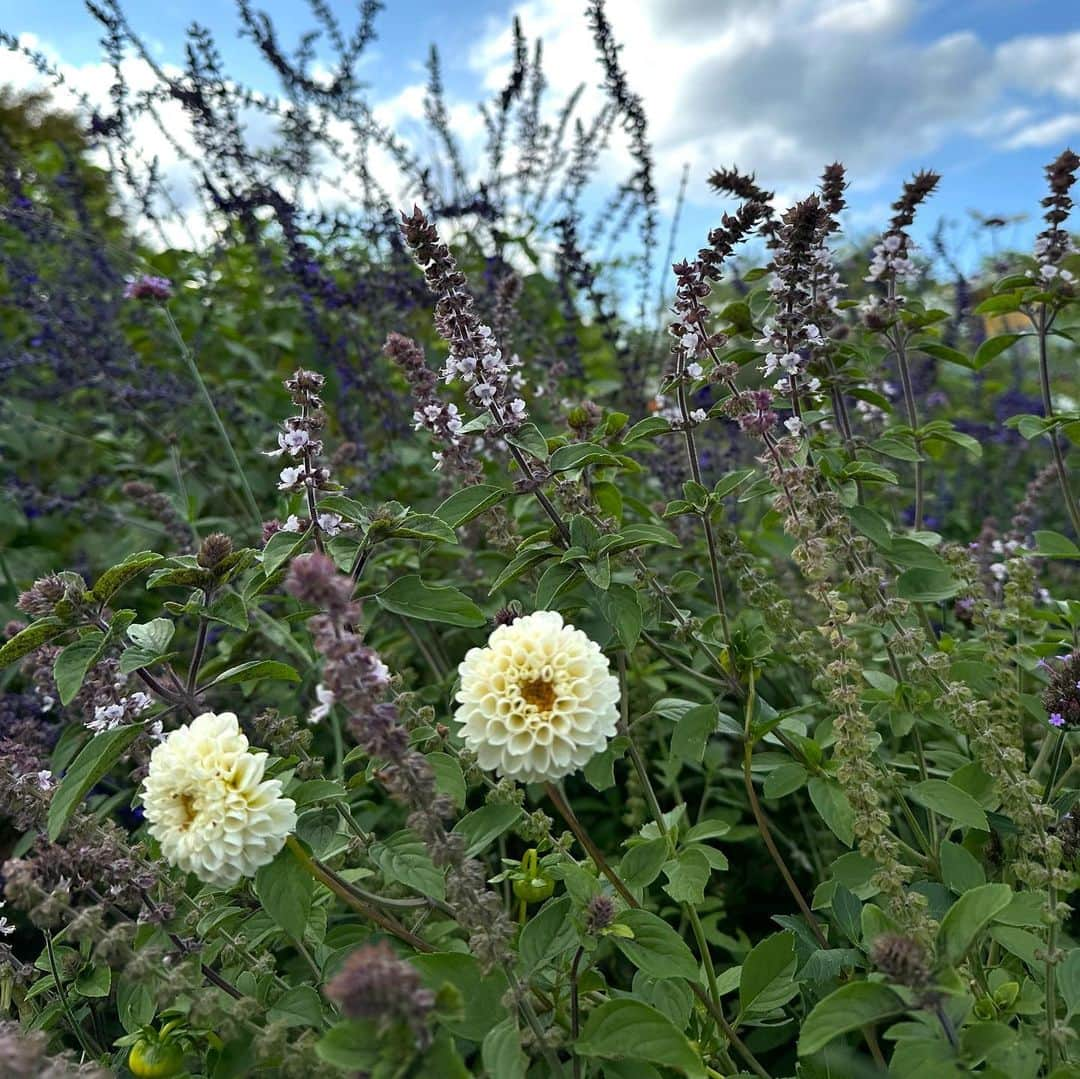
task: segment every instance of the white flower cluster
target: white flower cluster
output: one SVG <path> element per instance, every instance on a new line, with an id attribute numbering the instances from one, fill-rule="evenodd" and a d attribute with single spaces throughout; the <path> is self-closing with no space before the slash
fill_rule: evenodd
<path id="1" fill-rule="evenodd" d="M 1036 270 L 1029 271 L 1029 275 L 1044 282 L 1049 283 L 1055 280 L 1070 284 L 1075 280 L 1075 274 L 1057 265 L 1061 258 L 1075 251 L 1075 246 L 1070 236 L 1062 230 L 1056 230 L 1052 236 L 1042 232 L 1036 239 L 1034 246 L 1034 255 L 1038 265 Z"/>
<path id="2" fill-rule="evenodd" d="M 886 234 L 874 247 L 868 273 L 864 280 L 874 282 L 892 277 L 901 280 L 916 277 L 919 269 L 912 261 L 910 256 L 915 246 L 908 235 L 900 230 Z"/>
<path id="3" fill-rule="evenodd" d="M 494 630 L 485 648 L 472 648 L 459 666 L 460 686 L 456 698 L 460 705 L 455 715 L 467 748 L 476 753 L 479 766 L 525 783 L 556 780 L 584 766 L 617 733 L 619 685 L 598 645 L 573 626 L 566 625 L 558 611 L 538 611 Z"/>
<path id="4" fill-rule="evenodd" d="M 267 753 L 252 753 L 234 713 L 205 713 L 169 734 L 153 751 L 141 792 L 150 834 L 159 841 L 165 860 L 213 885 L 227 888 L 243 877 L 249 877 L 275 857 L 296 825 L 295 802 L 281 796 L 281 780 L 264 780 Z"/>
<path id="5" fill-rule="evenodd" d="M 333 538 L 345 530 L 353 527 L 351 523 L 344 522 L 342 517 L 338 514 L 330 512 L 317 513 L 316 521 L 319 528 L 327 537 Z M 281 531 L 299 534 L 304 531 L 308 525 L 307 519 L 303 519 L 292 513 L 281 527 Z"/>
<path id="6" fill-rule="evenodd" d="M 449 355 L 442 374 L 446 383 L 460 381 L 466 386 L 466 395 L 470 402 L 485 409 L 494 406 L 501 409 L 505 421 L 515 424 L 523 423 L 527 416 L 527 405 L 521 396 L 512 396 L 524 387 L 524 379 L 519 370 L 522 362 L 516 354 L 506 360 L 495 342 L 492 331 L 488 325 L 480 325 L 477 330 L 478 344 L 475 355 Z"/>
<path id="7" fill-rule="evenodd" d="M 153 699 L 144 692 L 136 691 L 109 704 L 96 706 L 93 719 L 87 721 L 86 726 L 95 733 L 100 733 L 118 728 L 134 719 L 152 705 Z"/>

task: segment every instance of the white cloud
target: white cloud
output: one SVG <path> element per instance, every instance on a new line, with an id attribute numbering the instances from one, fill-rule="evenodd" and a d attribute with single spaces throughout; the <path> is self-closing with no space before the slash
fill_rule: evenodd
<path id="1" fill-rule="evenodd" d="M 953 135 L 969 132 L 996 142 L 1009 127 L 988 119 L 996 108 L 1008 113 L 1009 126 L 1017 127 L 1029 117 L 1013 99 L 1017 93 L 1080 97 L 1080 34 L 1020 37 L 992 48 L 974 29 L 921 42 L 911 33 L 918 10 L 915 0 L 758 0 L 751 6 L 705 0 L 639 0 L 607 5 L 630 85 L 645 98 L 661 190 L 673 190 L 683 163 L 691 162 L 690 200 L 711 201 L 703 180 L 714 167 L 736 163 L 785 196 L 797 196 L 814 184 L 823 165 L 837 158 L 846 164 L 854 187 L 873 188 L 906 163 L 919 164 Z M 599 74 L 580 0 L 525 0 L 514 7 L 527 33 L 543 35 L 552 89 L 566 95 L 582 79 L 590 86 L 585 101 L 597 101 Z M 508 70 L 511 38 L 501 21 L 475 46 L 471 64 L 491 89 L 500 85 Z M 1066 129 L 1064 118 L 1055 114 L 1041 125 L 1046 137 Z M 1043 101 L 1040 116 L 1056 106 Z"/>
<path id="2" fill-rule="evenodd" d="M 1067 113 L 1046 120 L 1028 125 L 1015 132 L 1002 145 L 1007 149 L 1019 149 L 1036 147 L 1061 148 L 1069 139 L 1080 135 L 1080 113 Z"/>

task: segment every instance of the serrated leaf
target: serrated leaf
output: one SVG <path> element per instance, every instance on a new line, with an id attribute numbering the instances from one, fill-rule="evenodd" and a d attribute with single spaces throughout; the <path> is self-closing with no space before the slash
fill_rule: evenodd
<path id="1" fill-rule="evenodd" d="M 105 571 L 98 579 L 91 590 L 94 600 L 99 603 L 104 604 L 127 583 L 143 572 L 163 561 L 163 556 L 151 551 L 141 551 L 128 556 L 120 563 Z"/>
<path id="2" fill-rule="evenodd" d="M 0 669 L 17 661 L 65 631 L 68 627 L 60 619 L 50 616 L 34 622 L 8 639 L 0 649 Z"/>
<path id="3" fill-rule="evenodd" d="M 545 461 L 548 456 L 547 442 L 544 436 L 533 423 L 525 423 L 514 432 L 504 435 L 505 440 L 510 444 L 523 451 L 540 461 Z"/>
<path id="4" fill-rule="evenodd" d="M 370 849 L 371 859 L 389 881 L 403 884 L 429 897 L 441 900 L 445 898 L 445 882 L 443 874 L 433 863 L 423 842 L 410 830 L 405 829 L 391 835 L 386 841 L 373 844 Z"/>

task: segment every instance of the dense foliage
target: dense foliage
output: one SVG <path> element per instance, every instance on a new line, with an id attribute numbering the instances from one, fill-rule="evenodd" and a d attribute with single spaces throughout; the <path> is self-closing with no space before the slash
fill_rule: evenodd
<path id="1" fill-rule="evenodd" d="M 434 50 L 426 106 L 431 158 L 377 123 L 356 72 L 379 6 L 368 2 L 351 34 L 313 0 L 319 31 L 288 52 L 267 19 L 240 2 L 241 26 L 281 83 L 274 99 L 229 79 L 208 33 L 193 27 L 182 73 L 159 68 L 114 3 L 93 8 L 116 79 L 110 113 L 59 114 L 46 98 L 6 97 L 0 111 L 0 445 L 3 453 L 0 840 L 4 902 L 0 939 L 0 1074 L 489 1076 L 493 1079 L 931 1076 L 1080 1076 L 1080 948 L 1069 902 L 1080 880 L 1076 730 L 1080 728 L 1080 509 L 1068 465 L 1080 436 L 1076 373 L 1080 263 L 1067 229 L 1079 159 L 1068 150 L 1050 164 L 1036 248 L 963 272 L 941 238 L 924 254 L 910 236 L 939 179 L 918 172 L 869 246 L 840 234 L 847 179 L 837 163 L 790 209 L 734 168 L 709 179 L 728 207 L 696 253 L 663 255 L 645 112 L 626 80 L 600 0 L 588 5 L 607 97 L 596 116 L 546 102 L 541 56 L 515 25 L 516 63 L 504 90 L 484 106 L 485 160 L 471 162 L 451 131 Z M 185 204 L 140 150 L 139 125 L 159 122 L 187 167 Z M 612 141 L 625 142 L 632 171 L 605 196 L 598 165 Z M 348 211 L 321 211 L 313 176 L 356 192 Z M 390 163 L 423 204 L 400 206 L 375 162 Z M 128 85 L 131 55 L 153 72 L 151 89 Z M 316 40 L 339 60 L 316 76 Z"/>

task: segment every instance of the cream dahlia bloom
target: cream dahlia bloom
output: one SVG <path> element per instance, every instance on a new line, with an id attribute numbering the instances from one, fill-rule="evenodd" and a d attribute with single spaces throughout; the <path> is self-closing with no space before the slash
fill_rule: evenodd
<path id="1" fill-rule="evenodd" d="M 296 825 L 295 802 L 281 796 L 281 781 L 263 779 L 267 753 L 249 753 L 249 744 L 233 713 L 204 713 L 171 733 L 152 751 L 148 773 L 142 788 L 144 810 L 151 834 L 159 841 L 165 860 L 211 884 L 226 888 L 273 860 Z"/>
<path id="2" fill-rule="evenodd" d="M 552 611 L 539 611 L 494 630 L 486 647 L 470 649 L 459 667 L 460 687 L 455 699 L 461 704 L 454 714 L 467 747 L 475 753 L 481 767 L 526 783 L 558 779 L 582 767 L 615 735 L 618 715 L 619 686 L 597 644 Z"/>

